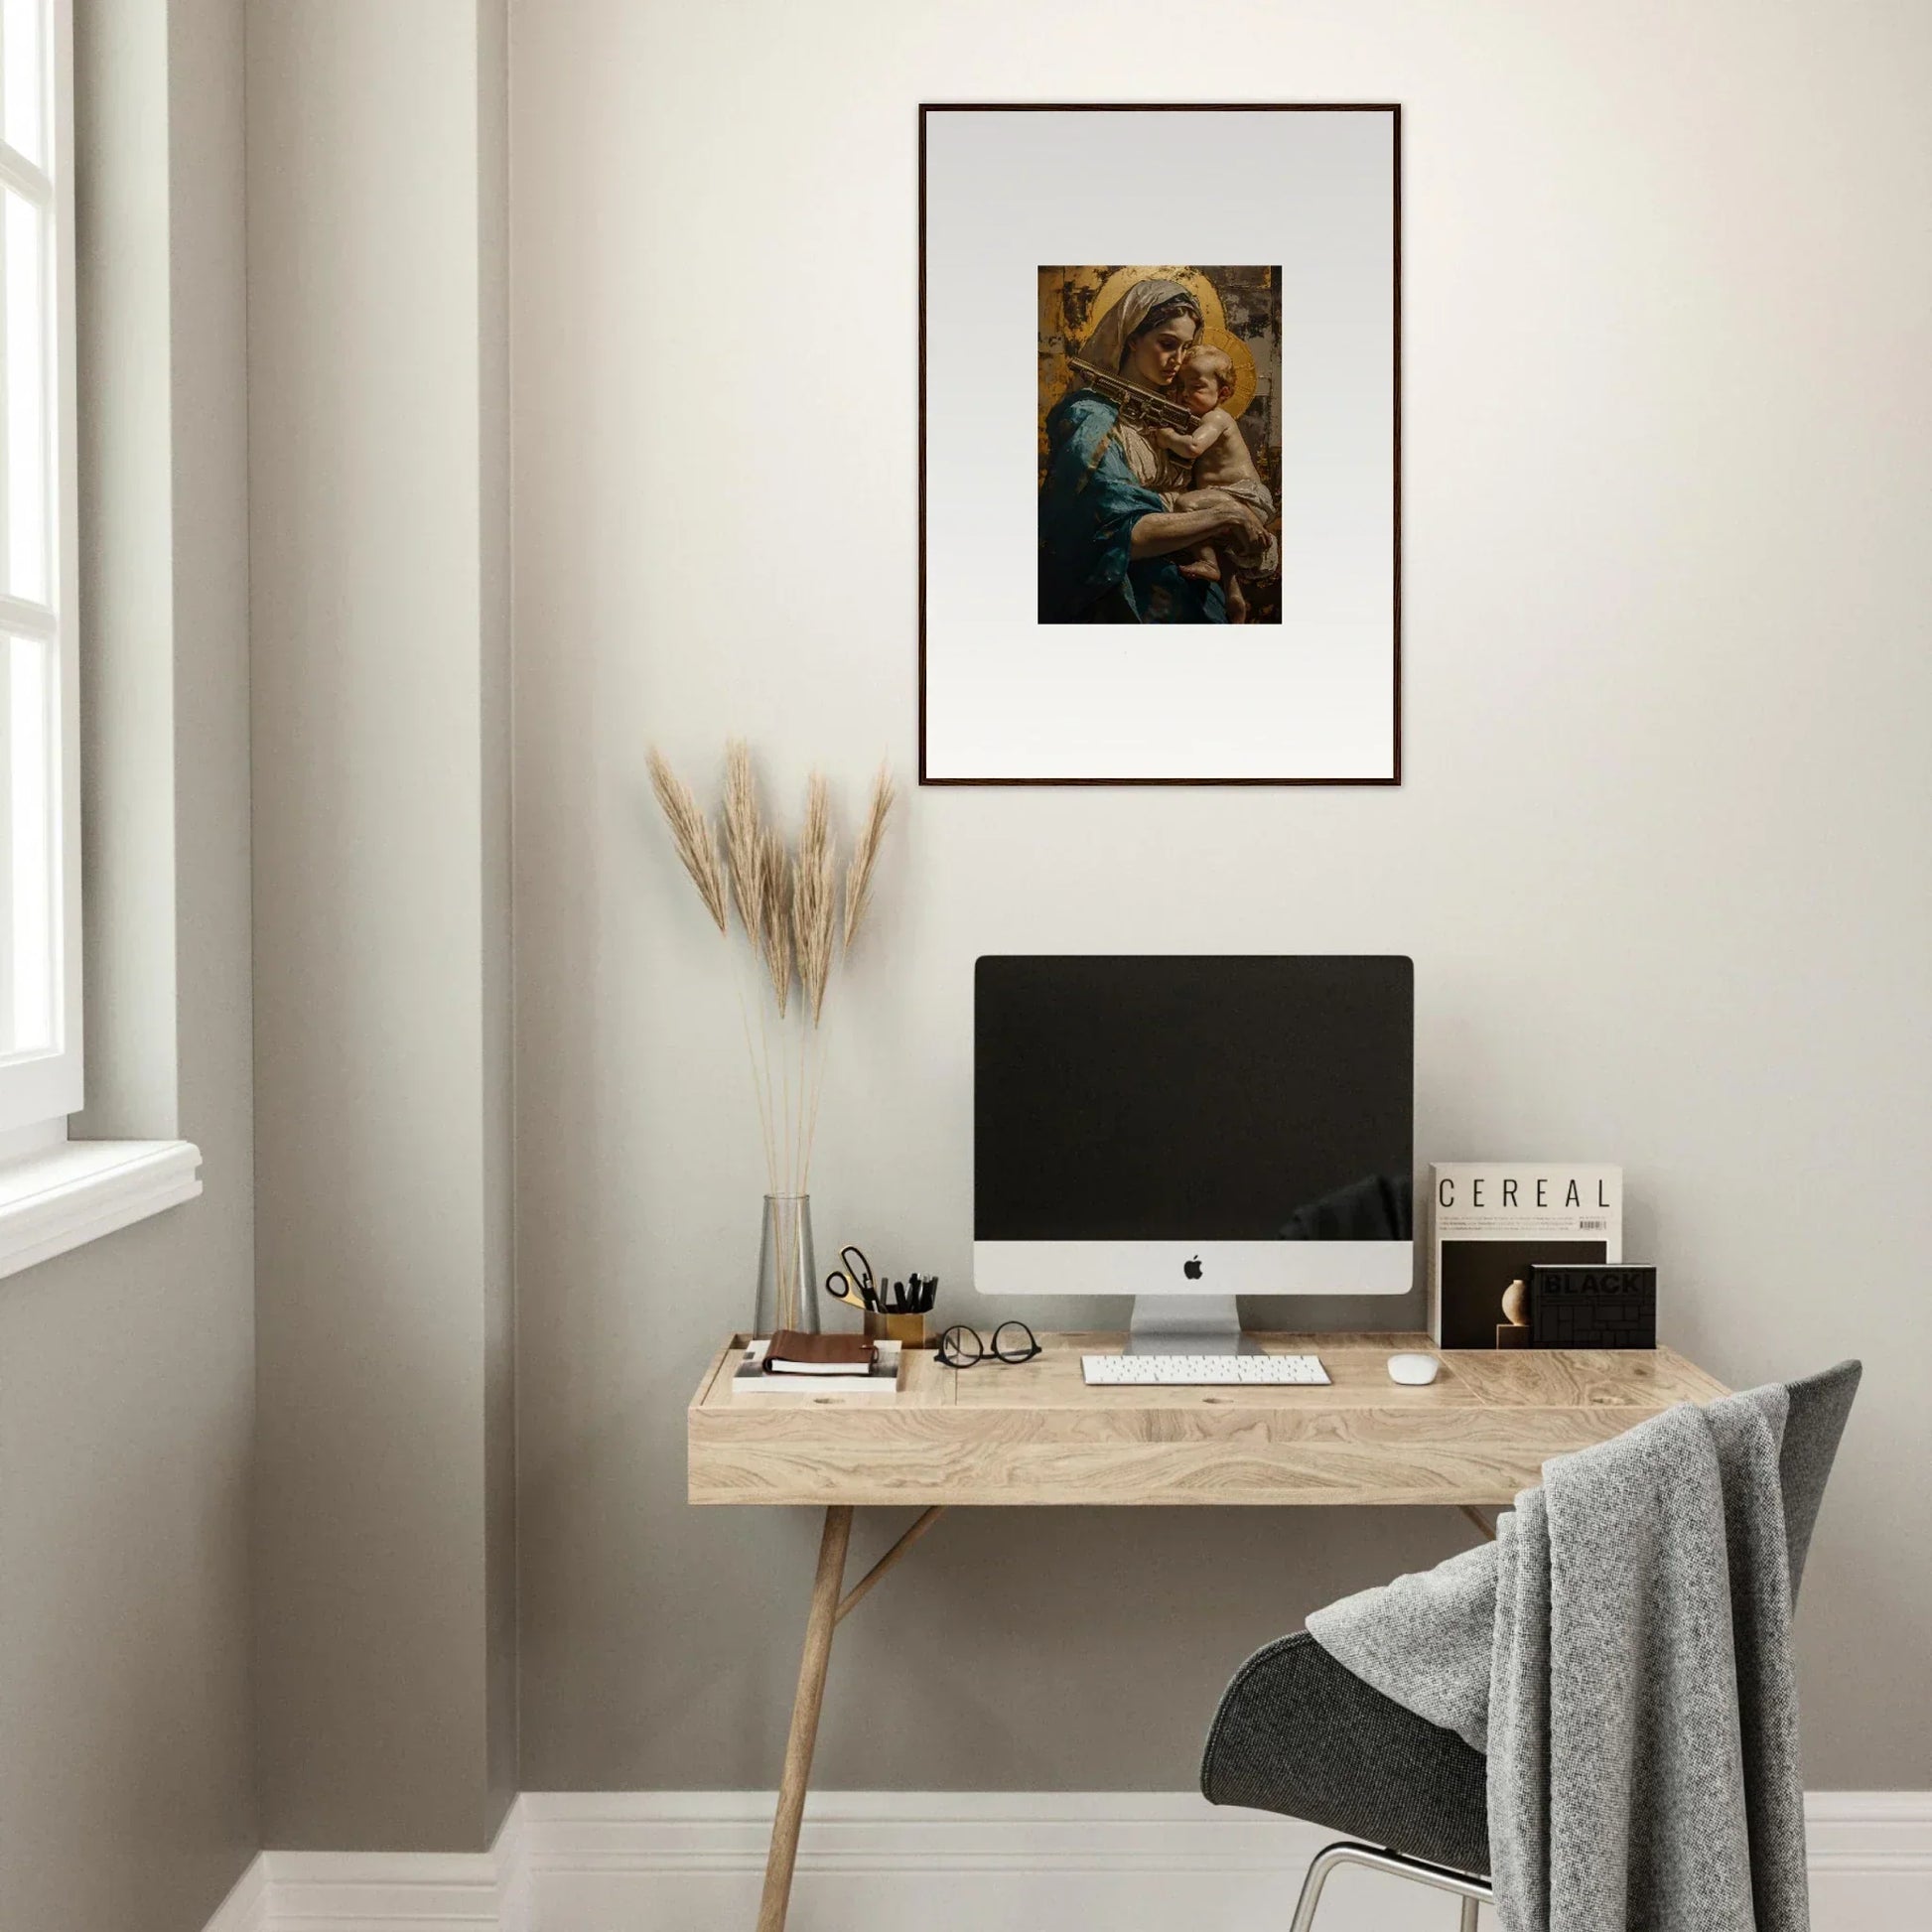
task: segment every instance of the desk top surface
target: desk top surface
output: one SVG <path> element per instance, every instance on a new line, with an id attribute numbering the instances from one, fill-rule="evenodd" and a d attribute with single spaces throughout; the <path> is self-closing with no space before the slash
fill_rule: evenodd
<path id="1" fill-rule="evenodd" d="M 929 1350 L 910 1351 L 897 1398 L 823 1396 L 734 1398 L 728 1380 L 746 1338 L 735 1335 L 709 1363 L 688 1411 L 689 1499 L 695 1503 L 917 1505 L 1504 1504 L 1539 1481 L 1543 1459 L 1604 1440 L 1680 1401 L 1709 1401 L 1725 1386 L 1674 1351 L 1442 1351 L 1438 1381 L 1422 1388 L 1393 1384 L 1385 1362 L 1396 1351 L 1437 1352 L 1424 1334 L 1406 1333 L 1267 1334 L 1253 1337 L 1266 1351 L 1316 1353 L 1331 1378 L 1330 1386 L 1087 1387 L 1079 1356 L 1121 1348 L 1118 1332 L 1040 1333 L 1043 1354 L 1032 1362 L 946 1369 Z"/>

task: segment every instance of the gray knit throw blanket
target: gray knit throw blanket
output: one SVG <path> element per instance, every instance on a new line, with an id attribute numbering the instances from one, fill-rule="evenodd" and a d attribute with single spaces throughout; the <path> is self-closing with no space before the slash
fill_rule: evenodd
<path id="1" fill-rule="evenodd" d="M 1798 1716 L 1790 1640 L 1791 1594 L 1778 1460 L 1787 1405 L 1784 1389 L 1772 1386 L 1699 1407 L 1683 1404 L 1607 1443 L 1546 1462 L 1542 1488 L 1524 1492 L 1499 1524 L 1497 1542 L 1315 1611 L 1307 1628 L 1335 1659 L 1396 1702 L 1486 1751 L 1489 1831 L 1497 1907 L 1505 1932 L 1809 1932 Z"/>

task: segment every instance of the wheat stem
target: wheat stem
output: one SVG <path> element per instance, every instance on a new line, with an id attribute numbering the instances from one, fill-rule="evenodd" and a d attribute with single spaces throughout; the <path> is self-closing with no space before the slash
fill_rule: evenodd
<path id="1" fill-rule="evenodd" d="M 808 1189 L 811 1161 L 829 1051 L 829 1022 L 820 1030 L 820 1042 L 814 1070 L 810 1109 L 805 1129 L 803 1162 L 805 1177 L 804 1185 Z"/>
<path id="2" fill-rule="evenodd" d="M 775 1159 L 768 1093 L 768 1068 L 761 1066 L 759 1052 L 753 1044 L 742 960 L 735 958 L 733 971 L 734 987 L 759 1120 L 760 1136 L 766 1171 L 768 1187 L 775 1192 Z M 760 1009 L 760 1032 L 762 1032 L 762 1013 Z"/>
<path id="3" fill-rule="evenodd" d="M 803 1133 L 802 1124 L 806 1093 L 805 1084 L 806 1051 L 809 1035 L 801 1010 L 798 1029 L 797 1089 L 794 1098 L 794 1110 L 787 1124 L 792 1144 L 793 1169 L 797 1190 L 802 1191 Z"/>

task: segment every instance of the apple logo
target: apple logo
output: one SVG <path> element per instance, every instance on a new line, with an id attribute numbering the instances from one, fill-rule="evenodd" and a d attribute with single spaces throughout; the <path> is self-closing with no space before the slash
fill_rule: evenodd
<path id="1" fill-rule="evenodd" d="M 1202 1278 L 1203 1269 L 1198 1254 L 1186 1261 L 1183 1265 L 1183 1274 L 1187 1280 L 1198 1280 Z"/>

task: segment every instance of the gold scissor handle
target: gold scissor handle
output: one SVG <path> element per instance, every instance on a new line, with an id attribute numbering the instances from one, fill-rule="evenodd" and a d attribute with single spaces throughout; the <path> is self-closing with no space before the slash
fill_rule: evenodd
<path id="1" fill-rule="evenodd" d="M 871 1277 L 869 1264 L 859 1254 L 859 1265 L 855 1266 L 851 1258 L 859 1252 L 849 1246 L 841 1254 L 841 1267 L 828 1275 L 824 1284 L 825 1292 L 834 1299 L 864 1312 L 870 1312 L 872 1304 L 870 1299 Z"/>

